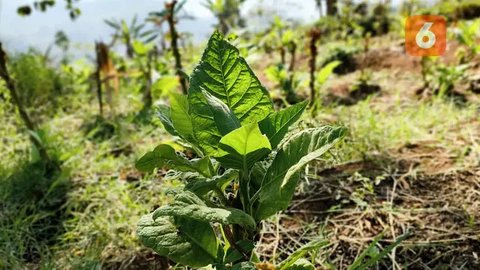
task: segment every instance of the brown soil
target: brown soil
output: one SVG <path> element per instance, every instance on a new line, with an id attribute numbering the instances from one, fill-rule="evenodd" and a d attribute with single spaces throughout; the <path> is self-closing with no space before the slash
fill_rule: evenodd
<path id="1" fill-rule="evenodd" d="M 344 269 L 351 264 L 357 255 L 367 247 L 374 237 L 384 232 L 384 236 L 379 245 L 384 248 L 397 237 L 409 231 L 409 237 L 396 249 L 394 258 L 387 257 L 379 264 L 380 269 L 479 269 L 480 235 L 480 169 L 458 171 L 454 170 L 454 157 L 441 147 L 433 146 L 434 143 L 423 142 L 419 144 L 407 144 L 383 156 L 373 156 L 364 160 L 341 165 L 318 172 L 313 177 L 319 181 L 312 180 L 302 188 L 292 204 L 278 224 L 267 224 L 260 250 L 264 258 L 270 258 L 275 250 L 276 254 L 284 257 L 301 245 L 298 239 L 311 239 L 323 235 L 331 244 L 321 251 L 322 258 L 327 258 L 340 269 Z"/>
<path id="2" fill-rule="evenodd" d="M 362 84 L 356 85 L 351 89 L 348 84 L 342 84 L 337 87 L 331 88 L 324 101 L 324 105 L 336 104 L 349 106 L 354 105 L 360 101 L 367 99 L 369 96 L 380 92 L 381 89 L 379 85 L 373 84 Z"/>

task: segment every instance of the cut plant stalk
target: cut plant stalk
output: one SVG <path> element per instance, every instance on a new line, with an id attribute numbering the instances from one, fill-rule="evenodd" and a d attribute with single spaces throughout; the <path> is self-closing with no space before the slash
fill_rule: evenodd
<path id="1" fill-rule="evenodd" d="M 316 59 L 316 58 L 318 54 L 317 43 L 320 38 L 321 33 L 319 29 L 315 28 L 314 28 L 310 30 L 309 35 L 310 39 L 309 46 L 310 51 L 309 68 L 310 79 L 309 83 L 310 91 L 310 105 L 312 106 L 315 102 L 316 97 L 315 84 Z"/>
<path id="2" fill-rule="evenodd" d="M 100 116 L 103 116 L 103 109 L 102 90 L 101 70 L 101 64 L 102 66 L 101 59 L 100 45 L 97 41 L 95 44 L 96 57 L 97 63 L 97 67 L 95 73 L 96 86 L 97 97 L 99 108 L 99 112 Z"/>

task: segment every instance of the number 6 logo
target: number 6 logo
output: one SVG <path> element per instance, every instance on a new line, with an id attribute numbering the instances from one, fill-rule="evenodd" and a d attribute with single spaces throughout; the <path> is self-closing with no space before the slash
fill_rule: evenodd
<path id="1" fill-rule="evenodd" d="M 416 42 L 419 47 L 424 49 L 428 49 L 434 46 L 436 39 L 435 34 L 431 31 L 429 30 L 433 24 L 434 23 L 428 22 L 426 22 L 416 36 Z M 428 41 L 424 41 L 424 37 L 426 37 Z"/>
<path id="2" fill-rule="evenodd" d="M 407 18 L 405 29 L 405 44 L 407 53 L 413 56 L 440 56 L 445 52 L 446 46 L 446 21 L 442 16 L 428 15 L 420 15 L 418 16 L 411 16 Z"/>

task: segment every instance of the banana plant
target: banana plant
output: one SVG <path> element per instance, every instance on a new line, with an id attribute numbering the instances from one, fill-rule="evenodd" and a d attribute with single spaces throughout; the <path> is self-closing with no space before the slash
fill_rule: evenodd
<path id="1" fill-rule="evenodd" d="M 171 145 L 161 144 L 138 160 L 136 166 L 140 171 L 151 172 L 158 168 L 170 168 L 185 184 L 181 190 L 174 190 L 173 202 L 159 207 L 153 212 L 142 217 L 138 223 L 137 233 L 142 243 L 159 254 L 177 263 L 196 268 L 210 265 L 218 269 L 254 269 L 258 258 L 254 252 L 255 242 L 261 229 L 261 222 L 289 206 L 304 167 L 310 162 L 322 156 L 346 135 L 345 127 L 326 125 L 297 131 L 293 134 L 288 132 L 300 118 L 307 106 L 307 102 L 299 103 L 279 111 L 274 111 L 269 94 L 234 46 L 227 42 L 219 32 L 213 32 L 200 62 L 191 75 L 188 95 L 172 94 L 169 106 L 158 106 L 158 115 L 166 130 L 191 148 L 198 158 L 190 159 L 179 153 Z M 278 269 L 314 269 L 313 265 L 302 257 L 309 251 L 327 244 L 320 240 L 309 243 L 279 265 Z"/>

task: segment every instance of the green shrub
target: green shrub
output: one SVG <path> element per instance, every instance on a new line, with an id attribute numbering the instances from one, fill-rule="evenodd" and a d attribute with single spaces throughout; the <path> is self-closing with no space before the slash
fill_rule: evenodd
<path id="1" fill-rule="evenodd" d="M 58 105 L 59 99 L 63 93 L 62 79 L 59 73 L 55 71 L 55 69 L 48 66 L 47 62 L 41 54 L 32 51 L 28 53 L 23 53 L 13 58 L 11 62 L 11 72 L 16 82 L 17 90 L 18 94 L 24 105 L 36 112 L 44 113 L 49 107 L 53 108 Z"/>

